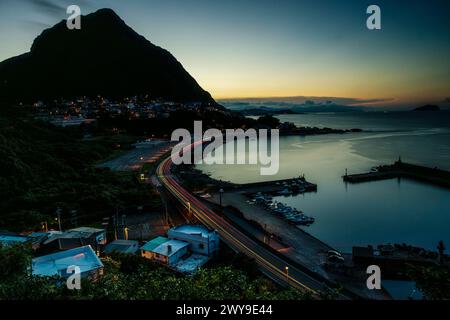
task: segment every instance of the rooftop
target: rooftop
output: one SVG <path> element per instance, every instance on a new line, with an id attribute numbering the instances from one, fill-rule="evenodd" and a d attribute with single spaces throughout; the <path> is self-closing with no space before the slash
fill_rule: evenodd
<path id="1" fill-rule="evenodd" d="M 153 251 L 155 248 L 168 241 L 169 241 L 169 239 L 164 237 L 159 236 L 159 237 L 153 239 L 141 247 L 141 250 L 149 251 Z"/>
<path id="2" fill-rule="evenodd" d="M 115 251 L 121 253 L 129 253 L 134 254 L 138 249 L 139 251 L 139 243 L 138 241 L 130 240 L 116 240 L 106 245 L 104 252 L 107 253 L 111 253 Z"/>
<path id="3" fill-rule="evenodd" d="M 69 238 L 88 238 L 92 236 L 93 234 L 106 231 L 104 229 L 100 229 L 87 227 L 82 227 L 78 228 L 72 229 L 62 232 L 56 232 L 51 235 L 44 243 L 46 244 L 56 239 Z"/>
<path id="4" fill-rule="evenodd" d="M 189 243 L 183 241 L 175 240 L 170 240 L 166 242 L 165 242 L 154 249 L 153 248 L 152 252 L 165 256 L 169 257 L 171 256 L 180 250 L 184 248 L 189 246 Z"/>
<path id="5" fill-rule="evenodd" d="M 81 274 L 82 273 L 90 271 L 103 267 L 102 263 L 90 246 L 85 246 L 35 258 L 32 261 L 32 274 L 35 275 L 44 276 L 65 275 L 68 267 L 74 265 L 80 267 Z"/>
<path id="6" fill-rule="evenodd" d="M 1 243 L 5 245 L 19 243 L 23 243 L 29 241 L 29 239 L 28 237 L 12 233 L 7 232 L 3 233 L 4 232 L 0 233 L 0 243 Z"/>
<path id="7" fill-rule="evenodd" d="M 213 231 L 208 230 L 208 229 L 201 225 L 179 225 L 169 230 L 169 232 L 172 231 L 183 233 L 196 236 L 200 236 L 204 238 L 208 238 L 209 236 Z"/>

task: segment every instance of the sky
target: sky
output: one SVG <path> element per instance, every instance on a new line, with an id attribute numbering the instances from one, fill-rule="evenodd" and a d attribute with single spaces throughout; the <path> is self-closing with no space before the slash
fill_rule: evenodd
<path id="1" fill-rule="evenodd" d="M 152 42 L 170 51 L 199 83 L 217 99 L 264 97 L 280 97 L 303 96 L 360 99 L 376 105 L 400 105 L 443 102 L 450 97 L 450 0 L 419 0 L 353 0 L 349 1 L 333 0 L 160 0 L 0 0 L 0 61 L 28 51 L 34 38 L 45 29 L 68 17 L 64 9 L 71 4 L 79 5 L 83 15 L 101 8 L 112 8 L 129 26 Z M 377 4 L 381 10 L 381 30 L 370 30 L 366 28 L 367 6 Z"/>

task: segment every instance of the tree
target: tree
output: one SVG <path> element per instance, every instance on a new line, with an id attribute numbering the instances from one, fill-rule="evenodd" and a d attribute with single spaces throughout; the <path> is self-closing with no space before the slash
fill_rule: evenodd
<path id="1" fill-rule="evenodd" d="M 439 260 L 441 265 L 445 264 L 444 263 L 444 253 L 445 249 L 446 249 L 443 241 L 441 240 L 440 240 L 437 247 L 439 254 Z"/>
<path id="2" fill-rule="evenodd" d="M 31 265 L 31 246 L 22 244 L 17 244 L 9 246 L 4 246 L 0 244 L 0 282 L 9 281 L 25 275 L 29 272 Z"/>
<path id="3" fill-rule="evenodd" d="M 416 286 L 424 295 L 426 299 L 433 300 L 446 300 L 450 299 L 450 272 L 448 269 L 441 267 L 411 267 L 408 273 L 411 279 L 416 282 Z"/>

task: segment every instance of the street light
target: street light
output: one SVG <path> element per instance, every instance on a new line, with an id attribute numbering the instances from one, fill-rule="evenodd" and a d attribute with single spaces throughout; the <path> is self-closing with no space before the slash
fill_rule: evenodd
<path id="1" fill-rule="evenodd" d="M 287 265 L 285 268 L 286 275 L 286 279 L 289 284 L 289 268 Z"/>
<path id="2" fill-rule="evenodd" d="M 187 204 L 188 206 L 188 215 L 190 218 L 191 214 L 191 204 L 188 200 Z"/>
<path id="3" fill-rule="evenodd" d="M 220 201 L 219 199 L 220 205 L 221 208 L 222 206 L 222 195 L 224 192 L 225 191 L 221 188 L 219 191 L 219 197 Z"/>

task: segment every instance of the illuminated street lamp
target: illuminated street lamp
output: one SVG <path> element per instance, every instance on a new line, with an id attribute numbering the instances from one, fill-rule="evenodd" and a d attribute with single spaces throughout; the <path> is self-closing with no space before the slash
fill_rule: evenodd
<path id="1" fill-rule="evenodd" d="M 286 275 L 286 279 L 288 283 L 289 281 L 289 268 L 287 265 L 285 268 Z"/>

